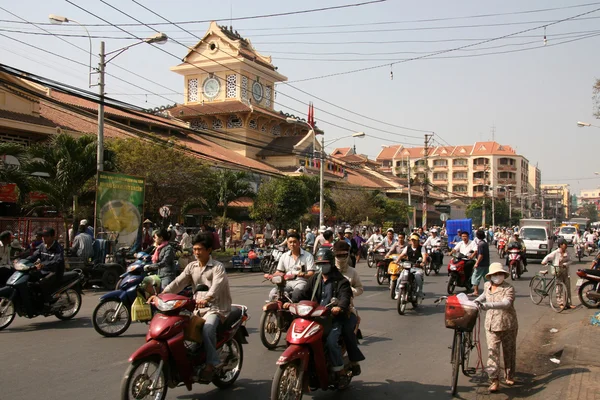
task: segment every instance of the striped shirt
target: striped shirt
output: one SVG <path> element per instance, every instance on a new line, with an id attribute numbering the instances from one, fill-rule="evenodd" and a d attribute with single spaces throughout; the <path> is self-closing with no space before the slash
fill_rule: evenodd
<path id="1" fill-rule="evenodd" d="M 93 238 L 89 234 L 85 233 L 81 233 L 74 238 L 73 243 L 72 251 L 76 253 L 77 257 L 81 257 L 86 260 L 93 257 Z"/>

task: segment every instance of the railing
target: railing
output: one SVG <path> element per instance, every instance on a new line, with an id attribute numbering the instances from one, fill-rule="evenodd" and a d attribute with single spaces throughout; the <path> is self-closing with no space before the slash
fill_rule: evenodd
<path id="1" fill-rule="evenodd" d="M 499 164 L 497 168 L 498 171 L 516 171 L 517 169 L 518 168 L 514 165 L 504 164 Z"/>
<path id="2" fill-rule="evenodd" d="M 485 170 L 489 168 L 489 164 L 474 164 L 473 167 L 474 170 L 477 171 L 481 171 Z"/>

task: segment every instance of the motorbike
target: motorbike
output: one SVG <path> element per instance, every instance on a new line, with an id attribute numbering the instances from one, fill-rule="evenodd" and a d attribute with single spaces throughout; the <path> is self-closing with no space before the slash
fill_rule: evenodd
<path id="1" fill-rule="evenodd" d="M 576 284 L 576 288 L 581 304 L 588 308 L 600 308 L 600 270 L 594 269 L 587 269 L 581 270 L 576 271 L 579 278 Z"/>
<path id="2" fill-rule="evenodd" d="M 506 239 L 502 238 L 499 238 L 497 244 L 497 248 L 498 254 L 500 258 L 504 258 L 506 254 Z"/>
<path id="3" fill-rule="evenodd" d="M 390 282 L 390 295 L 392 299 L 395 299 L 397 283 L 404 264 L 403 262 L 401 266 L 399 259 L 400 255 L 398 254 L 392 254 L 390 257 L 386 258 L 386 261 L 389 260 L 387 270 L 387 275 Z"/>
<path id="4" fill-rule="evenodd" d="M 275 245 L 269 247 L 260 263 L 260 268 L 264 274 L 270 274 L 274 273 L 279 261 L 281 255 L 286 251 L 281 248 Z"/>
<path id="5" fill-rule="evenodd" d="M 399 280 L 398 289 L 397 310 L 400 315 L 404 315 L 408 303 L 412 303 L 413 309 L 417 308 L 420 303 L 418 295 L 418 289 L 415 277 L 416 268 L 422 263 L 422 259 L 420 257 L 413 266 L 410 262 L 406 263 L 403 263 L 403 268 Z"/>
<path id="6" fill-rule="evenodd" d="M 188 339 L 186 332 L 195 317 L 192 314 L 197 306 L 193 296 L 183 296 L 176 294 L 159 294 L 154 304 L 158 312 L 152 319 L 144 344 L 129 357 L 130 365 L 124 375 L 121 386 L 121 400 L 148 398 L 165 400 L 169 388 L 174 388 L 183 383 L 190 392 L 194 383 L 209 384 L 210 382 L 198 380 L 198 376 L 206 366 L 206 354 L 202 346 Z M 221 363 L 216 369 L 211 383 L 222 389 L 232 386 L 240 375 L 243 362 L 243 344 L 247 344 L 248 333 L 244 324 L 248 319 L 247 307 L 242 305 L 232 305 L 231 311 L 225 321 L 219 325 L 217 332 L 217 348 Z M 196 292 L 208 292 L 207 285 L 197 285 Z"/>
<path id="7" fill-rule="evenodd" d="M 586 251 L 587 249 L 588 256 L 591 256 L 595 250 L 596 247 L 594 243 L 592 242 L 587 242 L 586 247 Z"/>
<path id="8" fill-rule="evenodd" d="M 380 260 L 378 260 L 376 265 L 377 267 L 377 271 L 376 278 L 377 282 L 380 286 L 384 284 L 386 280 L 390 281 L 390 275 L 388 275 L 388 268 L 392 260 L 391 258 L 387 257 L 383 256 L 385 257 Z"/>
<path id="9" fill-rule="evenodd" d="M 470 283 L 466 276 L 465 271 L 465 262 L 469 260 L 468 257 L 460 253 L 459 253 L 451 259 L 448 265 L 448 272 L 449 278 L 447 286 L 447 292 L 449 295 L 453 294 L 456 287 L 470 288 Z"/>
<path id="10" fill-rule="evenodd" d="M 48 317 L 52 315 L 61 320 L 69 320 L 76 316 L 82 306 L 82 282 L 84 278 L 82 271 L 76 270 L 65 272 L 57 289 L 52 294 L 49 306 L 45 306 L 41 297 L 41 292 L 35 288 L 36 284 L 30 282 L 30 271 L 35 269 L 33 264 L 22 259 L 14 265 L 15 271 L 7 281 L 6 286 L 0 289 L 0 330 L 7 328 L 13 321 L 17 314 L 22 317 L 31 318 L 38 316 Z"/>
<path id="11" fill-rule="evenodd" d="M 285 290 L 287 281 L 294 278 L 293 275 L 277 275 L 267 277 L 273 284 L 277 285 L 278 290 L 276 299 L 272 301 L 268 301 L 263 307 L 263 312 L 261 316 L 259 326 L 261 342 L 267 349 L 272 350 L 276 348 L 279 343 L 282 333 L 288 330 L 293 320 L 292 316 L 288 310 L 284 309 L 283 305 L 291 300 Z"/>
<path id="12" fill-rule="evenodd" d="M 510 276 L 512 280 L 516 280 L 521 276 L 523 269 L 523 263 L 521 257 L 521 250 L 519 249 L 512 248 L 508 250 L 509 270 Z"/>
<path id="13" fill-rule="evenodd" d="M 375 251 L 374 252 L 373 247 L 372 245 L 368 252 L 367 257 L 367 264 L 369 268 L 372 268 L 376 266 L 378 261 L 384 260 L 386 251 L 382 248 L 380 248 Z"/>
<path id="14" fill-rule="evenodd" d="M 337 372 L 332 371 L 325 349 L 325 338 L 331 327 L 330 308 L 337 304 L 337 299 L 333 298 L 330 304 L 322 306 L 312 301 L 302 301 L 289 307 L 290 313 L 295 316 L 286 338 L 288 346 L 277 361 L 277 369 L 274 376 L 271 389 L 271 400 L 281 400 L 288 399 L 300 400 L 304 393 L 315 390 L 344 389 L 348 387 L 353 377 L 345 348 L 342 340 L 342 351 L 345 373 L 341 378 L 337 376 Z"/>
<path id="15" fill-rule="evenodd" d="M 134 254 L 135 260 L 129 265 L 124 273 L 120 275 L 118 280 L 115 286 L 115 290 L 118 290 L 121 286 L 123 280 L 127 277 L 131 275 L 145 275 L 143 267 L 151 264 L 151 254 L 144 252 L 138 252 Z M 137 268 L 142 265 L 141 269 Z"/>
<path id="16" fill-rule="evenodd" d="M 579 262 L 580 262 L 584 255 L 584 252 L 583 245 L 579 242 L 575 244 L 576 257 L 577 257 Z"/>
<path id="17" fill-rule="evenodd" d="M 440 259 L 442 254 L 440 246 L 436 245 L 435 247 L 428 245 L 427 248 L 427 255 L 428 253 L 427 262 L 423 265 L 424 269 L 425 275 L 429 276 L 432 270 L 437 276 L 441 268 L 441 263 L 434 261 L 434 257 L 431 256 L 436 254 L 436 260 Z"/>

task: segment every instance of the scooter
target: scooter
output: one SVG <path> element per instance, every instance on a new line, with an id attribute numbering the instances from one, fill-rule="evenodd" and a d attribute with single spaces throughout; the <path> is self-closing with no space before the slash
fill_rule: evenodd
<path id="1" fill-rule="evenodd" d="M 581 304 L 588 308 L 600 308 L 600 270 L 594 269 L 587 269 L 581 270 L 576 271 L 579 278 L 576 284 L 576 288 Z"/>
<path id="2" fill-rule="evenodd" d="M 387 258 L 390 260 L 388 264 L 387 271 L 387 275 L 389 279 L 390 283 L 390 293 L 391 299 L 395 299 L 398 280 L 402 271 L 403 267 L 407 263 L 400 263 L 399 259 L 400 255 L 398 254 L 394 254 Z"/>
<path id="3" fill-rule="evenodd" d="M 296 317 L 287 333 L 286 341 L 289 345 L 277 361 L 277 369 L 272 383 L 270 400 L 300 400 L 304 394 L 315 390 L 344 389 L 348 387 L 353 377 L 344 345 L 342 348 L 342 353 L 345 364 L 344 368 L 345 374 L 341 377 L 337 377 L 337 372 L 333 372 L 324 348 L 326 337 L 331 328 L 330 308 L 337 304 L 337 299 L 333 298 L 330 304 L 322 306 L 312 301 L 302 301 L 289 307 L 290 313 Z"/>
<path id="4" fill-rule="evenodd" d="M 500 258 L 504 258 L 506 254 L 506 239 L 502 238 L 501 238 L 498 240 L 497 247 L 498 254 Z"/>
<path id="5" fill-rule="evenodd" d="M 460 253 L 459 253 L 451 259 L 448 265 L 448 272 L 449 278 L 447 286 L 447 292 L 449 295 L 453 294 L 456 287 L 461 287 L 469 289 L 471 285 L 465 274 L 465 262 L 469 261 L 468 257 Z"/>
<path id="6" fill-rule="evenodd" d="M 384 258 L 382 259 L 377 261 L 377 265 L 376 263 L 377 269 L 376 280 L 379 285 L 383 285 L 384 284 L 386 280 L 390 281 L 390 277 L 387 272 L 388 272 L 388 267 L 392 260 L 391 258 Z"/>
<path id="7" fill-rule="evenodd" d="M 369 268 L 372 268 L 376 266 L 378 261 L 382 261 L 385 257 L 385 253 L 386 253 L 385 249 L 380 247 L 376 250 L 373 250 L 373 246 L 372 245 L 368 252 L 367 257 L 367 264 Z"/>
<path id="8" fill-rule="evenodd" d="M 78 269 L 64 273 L 58 288 L 51 296 L 49 307 L 44 305 L 40 290 L 35 290 L 35 283 L 30 283 L 30 271 L 35 269 L 33 264 L 25 260 L 21 260 L 14 265 L 15 271 L 7 281 L 6 286 L 0 289 L 0 330 L 7 328 L 13 321 L 17 313 L 20 317 L 33 318 L 40 315 L 46 317 L 53 315 L 62 320 L 69 320 L 76 316 L 82 306 L 82 282 L 84 278 L 82 271 Z"/>
<path id="9" fill-rule="evenodd" d="M 294 278 L 293 275 L 276 275 L 265 277 L 270 280 L 273 284 L 277 285 L 277 299 L 267 302 L 263 307 L 263 312 L 261 316 L 259 326 L 261 342 L 267 349 L 272 350 L 276 348 L 279 343 L 282 333 L 288 330 L 293 320 L 293 317 L 288 310 L 283 307 L 284 304 L 291 301 L 285 290 L 287 281 Z"/>
<path id="10" fill-rule="evenodd" d="M 512 248 L 508 250 L 509 271 L 511 279 L 514 280 L 518 279 L 521 275 L 523 270 L 523 265 L 521 257 L 521 250 L 519 249 Z"/>
<path id="11" fill-rule="evenodd" d="M 580 262 L 584 255 L 584 251 L 583 246 L 581 243 L 576 243 L 575 245 L 576 255 L 578 259 L 579 263 Z"/>
<path id="12" fill-rule="evenodd" d="M 428 253 L 427 262 L 423 265 L 425 275 L 429 276 L 432 271 L 437 275 L 441 268 L 441 263 L 435 260 L 441 259 L 442 253 L 439 244 L 434 247 L 429 245 L 427 247 L 427 255 Z M 437 257 L 433 257 L 434 254 Z"/>
<path id="13" fill-rule="evenodd" d="M 403 269 L 400 276 L 400 281 L 398 285 L 398 289 L 397 310 L 400 315 L 404 315 L 408 303 L 412 303 L 413 309 L 417 308 L 420 303 L 418 295 L 418 289 L 415 278 L 416 270 L 423 261 L 420 257 L 413 266 L 410 262 L 406 263 L 403 263 Z"/>
<path id="14" fill-rule="evenodd" d="M 193 296 L 189 297 L 173 294 L 161 294 L 157 296 L 154 304 L 158 312 L 151 321 L 145 343 L 129 357 L 130 364 L 123 378 L 121 388 L 121 400 L 128 400 L 148 398 L 165 400 L 169 388 L 174 388 L 183 383 L 190 392 L 194 383 L 210 384 L 208 381 L 200 381 L 198 377 L 206 366 L 206 353 L 198 343 L 190 342 L 186 332 L 192 326 L 193 313 L 196 308 L 196 301 Z M 247 307 L 242 305 L 232 305 L 231 311 L 223 323 L 219 325 L 217 332 L 217 343 L 216 347 L 220 357 L 221 363 L 215 371 L 212 381 L 217 387 L 223 389 L 232 386 L 240 375 L 243 362 L 243 344 L 247 344 L 248 333 L 244 324 L 248 320 Z M 197 285 L 196 294 L 201 296 L 210 289 L 205 285 Z"/>

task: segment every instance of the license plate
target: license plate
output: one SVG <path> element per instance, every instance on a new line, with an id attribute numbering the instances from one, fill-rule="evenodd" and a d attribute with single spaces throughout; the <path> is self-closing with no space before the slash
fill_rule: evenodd
<path id="1" fill-rule="evenodd" d="M 580 278 L 577 280 L 576 287 L 580 287 L 584 282 L 584 279 Z"/>

